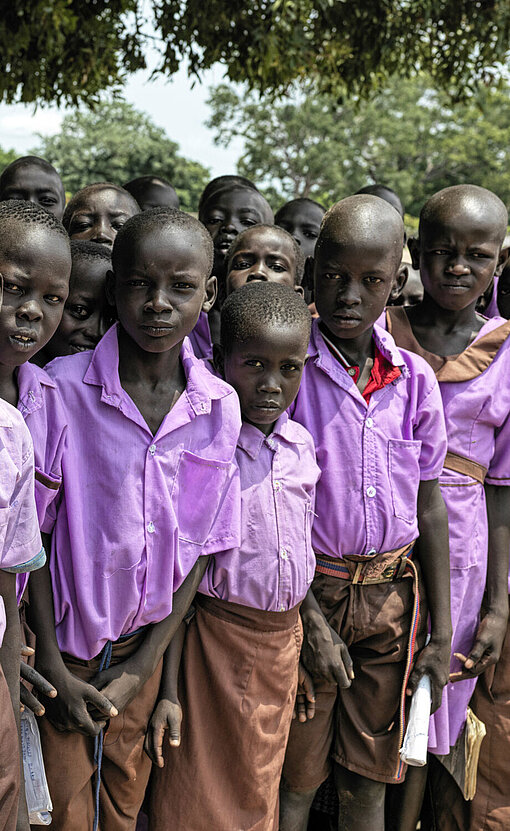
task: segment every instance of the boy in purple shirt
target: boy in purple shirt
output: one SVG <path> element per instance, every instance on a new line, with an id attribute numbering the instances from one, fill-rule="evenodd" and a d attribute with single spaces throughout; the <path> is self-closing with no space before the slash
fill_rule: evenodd
<path id="1" fill-rule="evenodd" d="M 389 335 L 375 325 L 399 274 L 404 231 L 402 219 L 389 204 L 369 194 L 345 198 L 325 215 L 313 263 L 316 306 L 321 319 L 313 322 L 309 356 L 292 415 L 313 435 L 322 479 L 318 483 L 312 541 L 317 559 L 317 571 L 311 593 L 301 608 L 305 636 L 301 659 L 318 683 L 315 719 L 292 725 L 282 779 L 280 831 L 303 831 L 316 788 L 328 777 L 331 754 L 340 804 L 339 829 L 383 831 L 386 783 L 401 781 L 405 771 L 398 755 L 405 725 L 406 700 L 423 674 L 431 676 L 432 708 L 438 708 L 448 675 L 449 645 L 448 538 L 446 512 L 437 481 L 446 451 L 446 437 L 438 385 L 430 368 L 416 356 L 398 349 Z M 425 598 L 431 617 L 431 640 L 424 646 L 426 627 Z M 415 662 L 414 646 L 421 650 Z"/>
<path id="2" fill-rule="evenodd" d="M 210 275 L 214 251 L 209 235 L 197 220 L 174 209 L 159 208 L 140 213 L 123 226 L 114 245 L 109 291 L 120 321 L 107 332 L 94 351 L 58 358 L 48 366 L 48 372 L 65 395 L 70 437 L 63 459 L 63 490 L 53 532 L 49 570 L 45 569 L 34 590 L 33 621 L 39 641 L 38 662 L 60 693 L 40 724 L 47 773 L 54 800 L 53 821 L 57 828 L 87 829 L 100 827 L 109 831 L 133 831 L 151 767 L 143 752 L 143 737 L 159 689 L 161 658 L 188 607 L 206 565 L 207 555 L 238 544 L 237 502 L 232 498 L 233 458 L 240 427 L 239 404 L 233 390 L 196 360 L 186 339 L 203 307 L 206 311 L 214 301 L 216 282 Z"/>
<path id="3" fill-rule="evenodd" d="M 319 474 L 311 435 L 301 426 L 290 420 L 286 411 L 294 400 L 303 370 L 310 331 L 310 315 L 301 297 L 290 287 L 258 282 L 239 289 L 226 299 L 221 317 L 221 347 L 217 347 L 217 365 L 239 395 L 243 420 L 236 453 L 241 489 L 242 545 L 216 554 L 210 561 L 196 597 L 196 614 L 186 630 L 180 693 L 184 719 L 181 745 L 171 725 L 176 716 L 176 662 L 168 655 L 160 701 L 148 736 L 151 756 L 161 769 L 155 770 L 151 787 L 151 831 L 177 828 L 210 831 L 229 829 L 269 831 L 278 827 L 278 788 L 296 692 L 301 631 L 298 609 L 311 584 L 315 568 L 311 539 L 315 486 Z M 170 740 L 162 751 L 164 728 L 170 728 Z"/>
<path id="4" fill-rule="evenodd" d="M 100 182 L 88 185 L 77 192 L 70 200 L 66 206 L 62 221 L 71 239 L 88 240 L 111 247 L 119 230 L 129 218 L 140 212 L 138 204 L 133 196 L 120 186 L 107 182 Z"/>

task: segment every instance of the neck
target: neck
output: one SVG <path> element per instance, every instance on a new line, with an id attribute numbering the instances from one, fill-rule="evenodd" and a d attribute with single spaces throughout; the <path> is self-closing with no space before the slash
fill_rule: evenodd
<path id="1" fill-rule="evenodd" d="M 333 343 L 351 364 L 362 367 L 368 358 L 372 357 L 373 351 L 372 339 L 373 331 L 373 327 L 371 327 L 357 337 L 349 339 L 343 339 L 336 337 L 321 323 L 320 327 L 323 331 L 328 339 L 332 341 Z"/>
<path id="2" fill-rule="evenodd" d="M 152 353 L 141 349 L 129 335 L 119 326 L 118 334 L 119 346 L 119 375 L 121 384 L 137 382 L 145 382 L 155 387 L 160 383 L 167 385 L 178 380 L 181 376 L 180 351 L 183 342 L 181 340 L 170 349 L 160 353 Z"/>
<path id="3" fill-rule="evenodd" d="M 18 389 L 16 373 L 16 368 L 8 365 L 0 364 L 0 398 L 15 406 L 17 406 L 19 394 Z"/>
<path id="4" fill-rule="evenodd" d="M 433 328 L 442 332 L 448 334 L 458 329 L 471 328 L 475 326 L 477 321 L 476 306 L 477 300 L 474 301 L 464 308 L 459 310 L 452 310 L 446 309 L 440 306 L 425 292 L 422 302 L 415 307 L 411 307 L 410 318 L 413 318 L 422 325 Z"/>

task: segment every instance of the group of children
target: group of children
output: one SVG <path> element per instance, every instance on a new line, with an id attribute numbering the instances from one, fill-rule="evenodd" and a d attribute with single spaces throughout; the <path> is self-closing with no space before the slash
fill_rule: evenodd
<path id="1" fill-rule="evenodd" d="M 22 703 L 37 712 L 56 831 L 305 831 L 312 826 L 317 790 L 329 779 L 338 797 L 333 826 L 341 831 L 414 831 L 421 816 L 421 829 L 499 829 L 510 825 L 510 794 L 505 769 L 510 720 L 508 612 L 510 529 L 510 338 L 505 206 L 492 192 L 470 185 L 452 186 L 430 198 L 421 212 L 418 237 L 408 241 L 413 268 L 421 277 L 423 297 L 416 305 L 400 305 L 405 283 L 403 207 L 394 191 L 373 185 L 325 210 L 311 199 L 295 199 L 274 212 L 254 184 L 241 176 L 222 176 L 206 185 L 197 218 L 179 211 L 177 195 L 169 183 L 147 175 L 126 184 L 93 183 L 67 201 L 58 172 L 42 159 L 25 156 L 0 175 L 0 437 L 3 466 L 0 470 L 0 702 L 0 829 L 28 831 L 18 741 L 21 624 L 33 666 L 20 671 L 35 687 L 36 698 L 22 685 Z M 480 756 L 478 794 L 468 803 L 444 762 L 463 739 L 469 702 L 489 730 Z M 429 765 L 408 769 L 399 757 L 413 693 L 424 675 L 430 679 Z M 476 311 L 497 276 L 491 318 Z M 428 780 L 432 811 L 421 812 Z"/>

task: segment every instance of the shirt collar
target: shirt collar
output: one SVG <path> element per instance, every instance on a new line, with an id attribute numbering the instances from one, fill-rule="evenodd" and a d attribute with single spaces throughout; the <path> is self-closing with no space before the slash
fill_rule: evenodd
<path id="1" fill-rule="evenodd" d="M 378 325 L 374 323 L 373 330 L 373 338 L 376 345 L 382 354 L 392 365 L 401 369 L 401 377 L 408 377 L 409 371 L 403 355 L 397 346 L 392 336 Z M 326 358 L 329 367 L 339 363 L 332 355 L 326 344 L 319 328 L 320 319 L 316 319 L 312 321 L 312 329 L 308 353 L 310 358 L 320 367 Z M 342 373 L 339 377 L 348 378 L 349 384 L 354 383 L 351 377 L 350 378 L 342 367 Z"/>
<path id="2" fill-rule="evenodd" d="M 43 386 L 56 388 L 56 385 L 44 370 L 32 363 L 27 362 L 19 366 L 17 373 L 18 392 L 18 408 L 24 416 L 41 408 L 43 404 Z"/>
<path id="3" fill-rule="evenodd" d="M 296 423 L 290 419 L 287 413 L 283 413 L 278 419 L 274 426 L 273 431 L 267 436 L 259 429 L 248 422 L 243 421 L 237 445 L 253 459 L 257 458 L 264 445 L 275 451 L 279 445 L 284 443 L 297 444 L 301 445 L 305 443 L 302 433 Z"/>
<path id="4" fill-rule="evenodd" d="M 211 374 L 202 361 L 195 356 L 189 340 L 185 338 L 182 344 L 180 354 L 182 364 L 187 380 L 185 395 L 195 415 L 210 414 L 212 400 L 224 398 L 233 392 L 232 388 L 222 380 Z M 101 340 L 94 351 L 88 368 L 83 379 L 85 383 L 102 387 L 102 401 L 116 407 L 120 405 L 125 393 L 121 385 L 118 371 L 119 361 L 118 332 L 119 324 L 115 323 L 107 332 Z"/>

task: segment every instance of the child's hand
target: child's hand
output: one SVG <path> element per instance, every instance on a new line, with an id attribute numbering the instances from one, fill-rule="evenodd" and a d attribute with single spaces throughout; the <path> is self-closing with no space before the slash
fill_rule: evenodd
<path id="1" fill-rule="evenodd" d="M 59 672 L 55 680 L 58 691 L 58 697 L 48 702 L 46 710 L 50 721 L 60 731 L 76 732 L 95 737 L 105 726 L 108 719 L 118 715 L 118 710 L 106 697 L 93 686 L 75 677 L 68 669 Z M 98 713 L 98 717 L 94 718 L 91 711 Z"/>
<path id="2" fill-rule="evenodd" d="M 478 676 L 490 666 L 496 663 L 499 659 L 507 627 L 507 614 L 505 609 L 505 613 L 487 613 L 480 622 L 473 647 L 467 657 L 459 653 L 454 653 L 455 657 L 465 666 L 461 671 L 450 674 L 449 679 L 452 683 Z"/>
<path id="3" fill-rule="evenodd" d="M 169 743 L 171 747 L 180 747 L 181 735 L 182 709 L 178 700 L 172 701 L 166 699 L 161 699 L 158 703 L 151 718 L 145 738 L 144 747 L 146 753 L 155 765 L 161 768 L 164 766 L 163 751 L 163 743 L 165 730 L 169 730 Z"/>
<path id="4" fill-rule="evenodd" d="M 315 712 L 315 692 L 312 679 L 310 675 L 301 662 L 299 662 L 298 677 L 298 687 L 294 709 L 293 718 L 298 717 L 299 722 L 303 723 L 314 718 Z"/>
<path id="5" fill-rule="evenodd" d="M 139 653 L 135 653 L 132 657 L 97 674 L 90 683 L 104 695 L 116 708 L 121 713 L 136 696 L 150 676 Z"/>
<path id="6" fill-rule="evenodd" d="M 301 659 L 306 668 L 313 678 L 336 684 L 341 688 L 349 688 L 354 678 L 353 664 L 346 645 L 334 630 L 330 627 L 322 616 L 315 616 L 313 622 L 308 616 L 306 626 L 303 619 L 304 634 Z"/>
<path id="7" fill-rule="evenodd" d="M 421 651 L 417 659 L 408 681 L 406 693 L 409 697 L 413 694 L 422 676 L 428 675 L 431 683 L 431 713 L 435 712 L 441 704 L 443 687 L 448 683 L 450 660 L 450 641 L 435 641 L 432 637 L 430 641 Z"/>
<path id="8" fill-rule="evenodd" d="M 50 698 L 55 698 L 57 695 L 57 689 L 32 667 L 21 661 L 20 666 L 20 674 L 22 679 L 28 683 L 38 692 Z M 20 685 L 20 700 L 22 707 L 26 707 L 32 711 L 36 716 L 42 716 L 46 710 L 43 705 L 22 682 Z M 26 647 L 22 647 L 22 656 L 33 654 L 33 650 Z"/>

